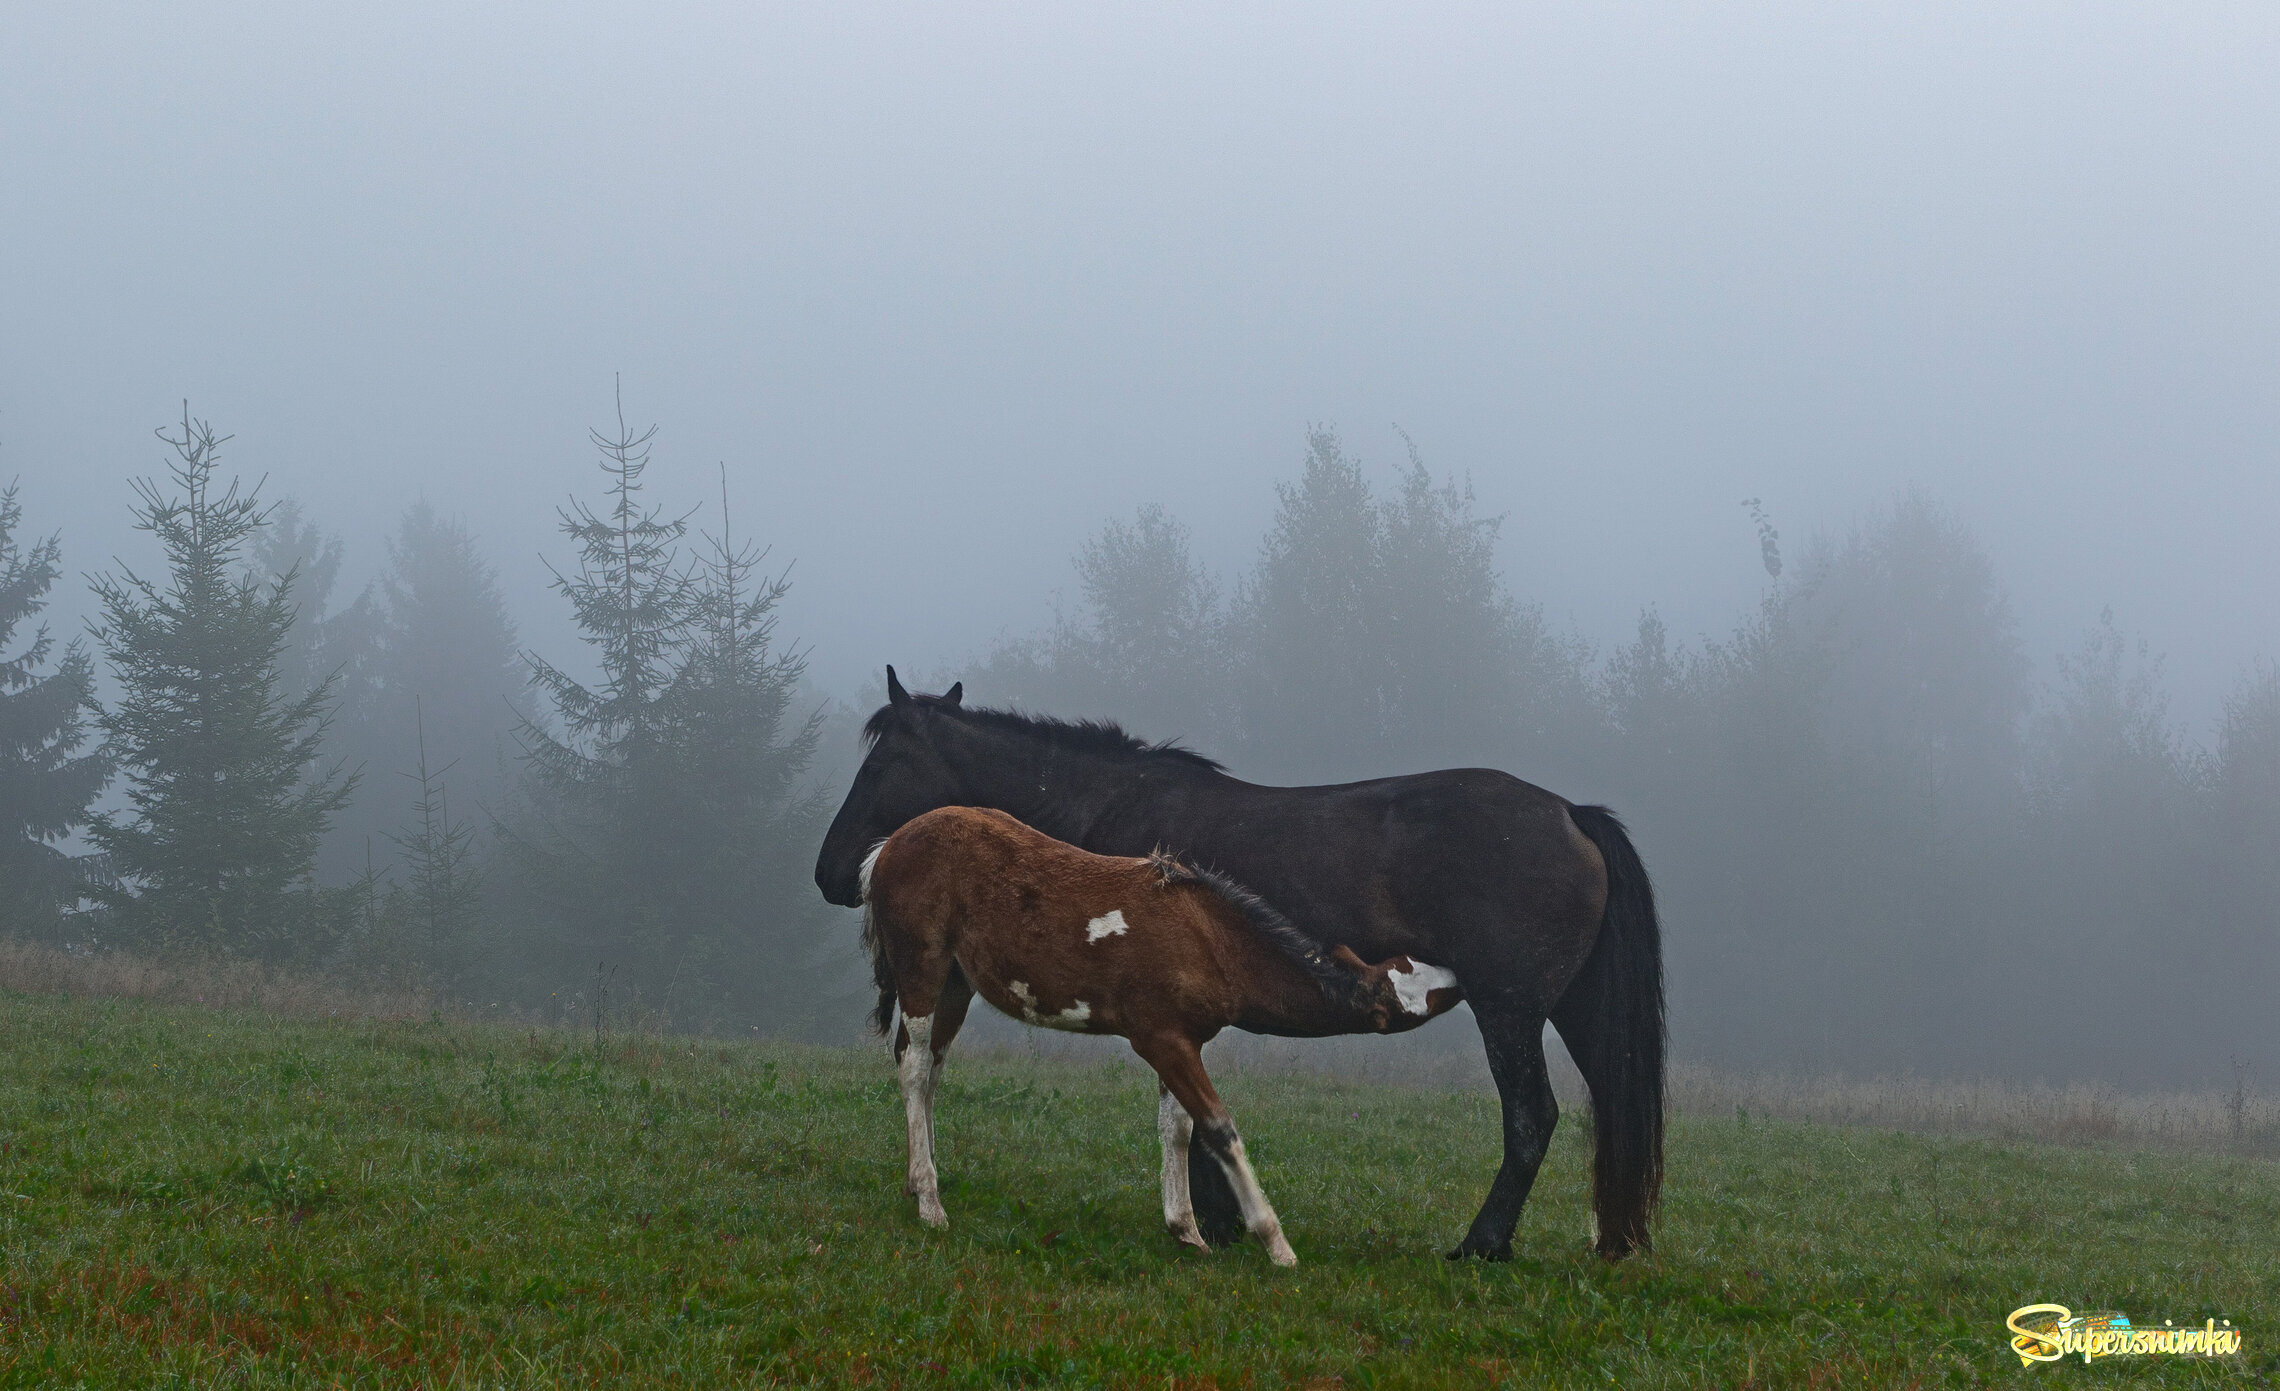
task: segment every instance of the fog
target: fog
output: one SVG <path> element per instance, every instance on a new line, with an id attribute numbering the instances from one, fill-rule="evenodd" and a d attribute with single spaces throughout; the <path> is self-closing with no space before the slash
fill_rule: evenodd
<path id="1" fill-rule="evenodd" d="M 2280 18 L 2266 6 L 1151 9 L 231 5 L 225 13 L 76 5 L 17 15 L 0 61 L 0 480 L 20 476 L 26 535 L 61 535 L 49 621 L 70 633 L 96 608 L 82 574 L 159 563 L 132 527 L 130 477 L 162 475 L 181 403 L 228 435 L 223 472 L 265 479 L 343 547 L 335 609 L 378 580 L 404 511 L 417 500 L 458 521 L 495 577 L 521 643 L 583 680 L 594 672 L 548 566 L 568 568 L 576 549 L 557 529 L 556 508 L 601 495 L 588 428 L 658 424 L 650 500 L 716 528 L 722 467 L 740 535 L 771 546 L 792 583 L 775 630 L 810 655 L 798 709 L 874 699 L 881 664 L 1184 735 L 1257 777 L 1392 772 L 1429 753 L 1490 758 L 1574 797 L 1653 797 L 1596 754 L 1527 743 L 1389 743 L 1357 766 L 1351 750 L 1247 746 L 1233 723 L 1053 682 L 1006 655 L 1086 613 L 1078 547 L 1150 504 L 1183 526 L 1195 565 L 1232 598 L 1256 566 L 1313 431 L 1331 430 L 1380 500 L 1392 498 L 1412 447 L 1435 479 L 1469 482 L 1471 517 L 1500 518 L 1491 558 L 1504 590 L 1597 682 L 1651 609 L 1675 645 L 1728 642 L 1769 593 L 1755 498 L 1794 567 L 1921 499 L 1975 539 L 2015 633 L 2023 700 L 2007 728 L 2064 705 L 2060 663 L 2112 609 L 2113 634 L 2158 658 L 2168 720 L 2190 750 L 2220 744 L 2228 702 L 2280 650 Z M 2226 941 L 2266 949 L 2271 902 L 2225 910 Z M 1667 798 L 1644 817 L 1666 839 L 1714 804 Z M 837 704 L 814 777 L 843 775 L 850 750 Z M 1842 1061 L 1964 1069 L 1968 1059 L 1907 1051 Z M 1675 869 L 1674 940 L 1693 906 Z"/>

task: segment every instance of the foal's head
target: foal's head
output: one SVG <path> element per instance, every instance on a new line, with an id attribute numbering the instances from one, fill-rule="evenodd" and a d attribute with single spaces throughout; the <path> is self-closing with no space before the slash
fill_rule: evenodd
<path id="1" fill-rule="evenodd" d="M 1376 965 L 1365 963 L 1345 945 L 1339 945 L 1331 950 L 1330 959 L 1356 977 L 1369 1031 L 1382 1033 L 1401 1032 L 1421 1024 L 1454 1007 L 1463 997 L 1453 972 L 1399 955 Z"/>

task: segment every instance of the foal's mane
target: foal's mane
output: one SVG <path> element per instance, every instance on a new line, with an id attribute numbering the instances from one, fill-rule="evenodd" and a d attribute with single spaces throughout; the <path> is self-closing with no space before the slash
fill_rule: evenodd
<path id="1" fill-rule="evenodd" d="M 1064 750 L 1124 761 L 1167 760 L 1212 771 L 1225 771 L 1218 762 L 1183 746 L 1175 740 L 1152 742 L 1131 734 L 1114 721 L 1085 719 L 1073 721 L 1002 708 L 966 707 L 945 701 L 939 697 L 914 693 L 908 698 L 913 706 L 980 728 L 1008 734 Z M 901 707 L 891 704 L 879 708 L 866 722 L 863 733 L 867 743 L 877 743 L 901 716 Z"/>
<path id="2" fill-rule="evenodd" d="M 1328 959 L 1314 941 L 1261 897 L 1220 872 L 1189 864 L 1160 848 L 1147 857 L 1163 884 L 1194 883 L 1208 889 L 1230 905 L 1280 952 L 1302 970 L 1329 999 L 1362 1014 L 1373 1004 L 1359 976 Z"/>

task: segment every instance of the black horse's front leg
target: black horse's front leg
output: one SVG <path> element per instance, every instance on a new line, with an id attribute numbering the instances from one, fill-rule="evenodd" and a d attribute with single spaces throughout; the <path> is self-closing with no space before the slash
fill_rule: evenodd
<path id="1" fill-rule="evenodd" d="M 1451 1260 L 1474 1256 L 1492 1260 L 1511 1258 L 1511 1237 L 1547 1149 L 1558 1118 L 1558 1106 L 1550 1084 L 1543 1049 L 1544 1016 L 1494 1001 L 1473 1001 L 1491 1072 L 1500 1093 L 1505 1155 L 1487 1197 L 1460 1245 L 1448 1254 Z"/>
<path id="2" fill-rule="evenodd" d="M 1222 1166 L 1207 1150 L 1200 1133 L 1191 1137 L 1188 1154 L 1190 1196 L 1198 1230 L 1207 1244 L 1216 1248 L 1239 1243 L 1247 1233 L 1238 1200 Z"/>

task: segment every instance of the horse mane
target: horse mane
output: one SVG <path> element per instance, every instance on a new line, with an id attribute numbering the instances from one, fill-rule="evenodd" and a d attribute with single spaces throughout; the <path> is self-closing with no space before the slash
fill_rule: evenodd
<path id="1" fill-rule="evenodd" d="M 1224 772 L 1222 764 L 1173 740 L 1152 742 L 1131 734 L 1115 721 L 1084 719 L 1074 721 L 1003 708 L 967 707 L 943 701 L 939 696 L 912 693 L 911 704 L 967 724 L 1041 742 L 1069 751 L 1110 758 L 1117 761 L 1168 760 L 1215 772 Z M 887 733 L 897 716 L 898 707 L 892 703 L 880 707 L 866 722 L 863 732 L 866 744 L 874 744 Z"/>
<path id="2" fill-rule="evenodd" d="M 1261 897 L 1220 872 L 1192 865 L 1159 848 L 1146 857 L 1164 885 L 1191 883 L 1202 886 L 1230 905 L 1256 930 L 1309 977 L 1328 999 L 1358 1013 L 1366 1013 L 1373 1003 L 1359 976 L 1328 959 L 1316 942 Z"/>

